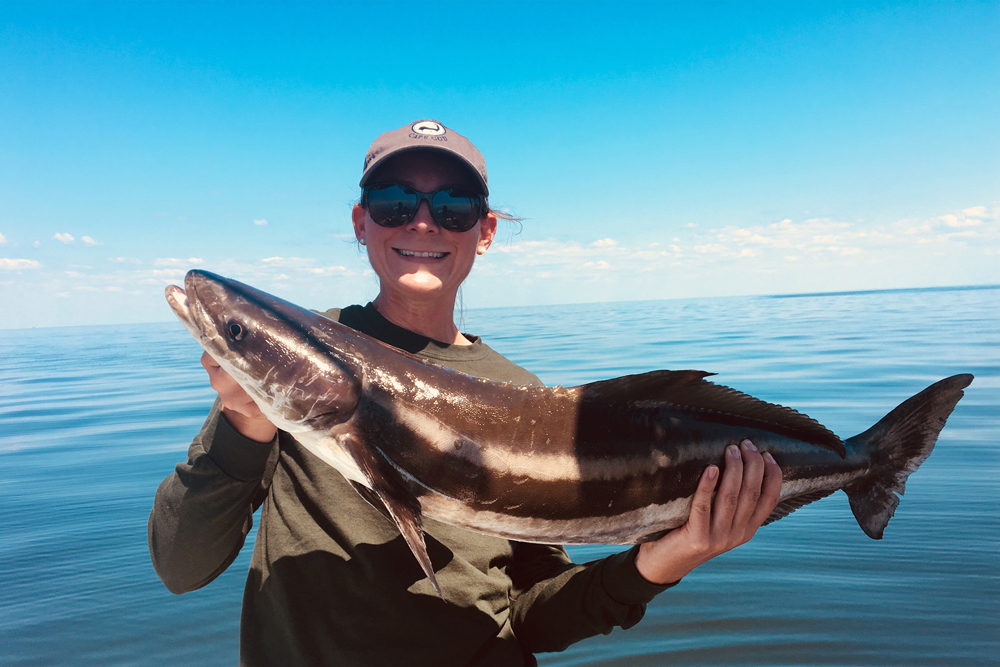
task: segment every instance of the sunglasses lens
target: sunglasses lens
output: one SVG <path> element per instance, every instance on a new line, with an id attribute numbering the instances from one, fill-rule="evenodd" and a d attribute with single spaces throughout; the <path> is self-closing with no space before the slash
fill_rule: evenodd
<path id="1" fill-rule="evenodd" d="M 401 186 L 395 185 L 378 187 L 368 190 L 366 199 L 368 211 L 373 221 L 377 224 L 384 227 L 398 227 L 406 224 L 415 216 L 418 203 L 418 195 L 411 192 L 407 193 Z"/>
<path id="2" fill-rule="evenodd" d="M 482 206 L 481 195 L 455 190 L 443 190 L 434 194 L 431 204 L 432 217 L 442 227 L 450 231 L 463 232 L 468 231 L 474 227 L 479 219 Z"/>

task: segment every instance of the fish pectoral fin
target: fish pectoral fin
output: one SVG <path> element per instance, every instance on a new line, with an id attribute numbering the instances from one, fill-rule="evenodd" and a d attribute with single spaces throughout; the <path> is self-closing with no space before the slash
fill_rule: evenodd
<path id="1" fill-rule="evenodd" d="M 444 599 L 443 593 L 437 581 L 433 565 L 427 551 L 422 525 L 421 508 L 419 502 L 403 484 L 398 474 L 381 456 L 370 449 L 355 435 L 342 435 L 339 440 L 350 454 L 370 485 L 369 489 L 358 483 L 351 483 L 362 497 L 391 521 L 399 531 L 439 596 Z"/>
<path id="2" fill-rule="evenodd" d="M 357 493 L 389 521 L 395 524 L 395 521 L 377 494 L 371 489 L 359 483 L 351 481 L 350 483 Z"/>

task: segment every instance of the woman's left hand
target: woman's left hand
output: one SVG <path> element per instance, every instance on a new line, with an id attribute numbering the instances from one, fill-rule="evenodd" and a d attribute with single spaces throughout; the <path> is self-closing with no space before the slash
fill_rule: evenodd
<path id="1" fill-rule="evenodd" d="M 691 511 L 687 523 L 656 541 L 642 544 L 636 559 L 636 566 L 640 574 L 651 583 L 662 584 L 675 582 L 703 563 L 748 541 L 778 505 L 782 480 L 781 470 L 769 453 L 761 455 L 749 440 L 744 440 L 739 448 L 734 445 L 728 447 L 720 483 L 718 466 L 708 466 L 703 473 L 692 501 Z M 713 502 L 712 495 L 718 485 L 718 492 Z"/>

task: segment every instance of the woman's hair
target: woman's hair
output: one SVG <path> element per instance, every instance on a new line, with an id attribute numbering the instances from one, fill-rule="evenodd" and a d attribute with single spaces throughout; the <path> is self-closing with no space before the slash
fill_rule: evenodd
<path id="1" fill-rule="evenodd" d="M 522 223 L 525 218 L 514 215 L 502 209 L 495 209 L 489 206 L 488 212 L 494 215 L 499 220 L 504 220 L 510 222 L 517 229 L 513 230 L 513 234 L 519 234 L 523 227 Z"/>

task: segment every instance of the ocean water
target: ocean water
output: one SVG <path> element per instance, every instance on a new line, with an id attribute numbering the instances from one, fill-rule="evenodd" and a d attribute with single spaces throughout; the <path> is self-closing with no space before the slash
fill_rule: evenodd
<path id="1" fill-rule="evenodd" d="M 997 665 L 1000 658 L 1000 288 L 877 292 L 787 297 L 748 297 L 469 311 L 462 325 L 549 383 L 566 385 L 660 368 L 716 371 L 715 381 L 805 412 L 844 437 L 863 431 L 903 400 L 941 377 L 971 371 L 977 377 L 949 421 L 932 456 L 914 476 L 882 542 L 871 541 L 859 529 L 841 492 L 762 529 L 752 542 L 701 567 L 652 603 L 638 627 L 583 641 L 562 653 L 539 655 L 542 665 Z M 249 545 L 226 572 L 206 588 L 180 596 L 169 594 L 152 571 L 146 545 L 146 522 L 156 487 L 185 454 L 214 397 L 198 361 L 200 349 L 178 323 L 0 331 L 0 664 L 233 664 L 237 660 L 240 601 L 251 549 Z M 614 548 L 576 546 L 569 551 L 578 562 L 600 557 Z"/>

